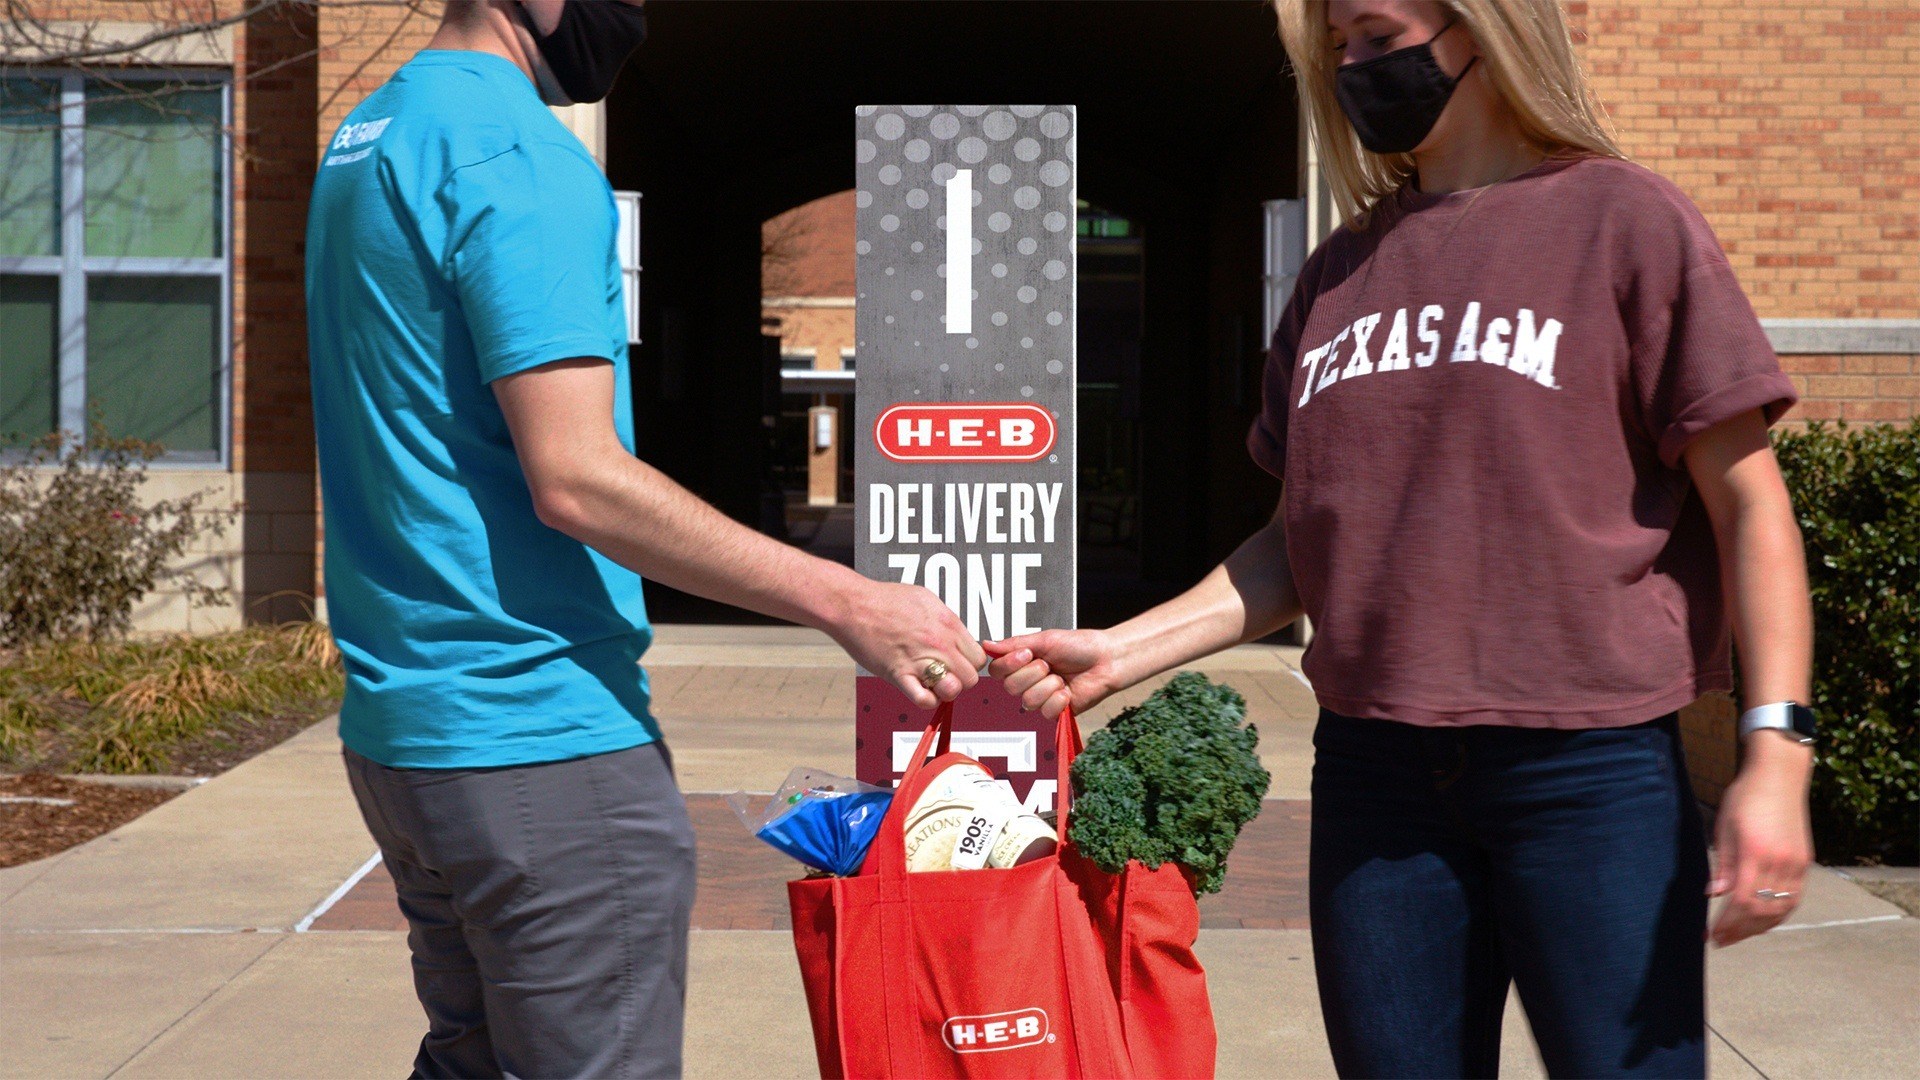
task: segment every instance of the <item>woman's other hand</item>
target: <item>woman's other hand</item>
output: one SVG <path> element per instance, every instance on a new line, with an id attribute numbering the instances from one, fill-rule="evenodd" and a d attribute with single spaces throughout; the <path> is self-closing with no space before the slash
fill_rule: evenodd
<path id="1" fill-rule="evenodd" d="M 1813 759 L 1809 749 L 1767 730 L 1746 735 L 1743 768 L 1723 796 L 1716 824 L 1716 866 L 1708 894 L 1728 898 L 1711 927 L 1708 938 L 1717 946 L 1727 946 L 1770 930 L 1791 914 L 1801 901 L 1813 850 L 1806 793 Z"/>

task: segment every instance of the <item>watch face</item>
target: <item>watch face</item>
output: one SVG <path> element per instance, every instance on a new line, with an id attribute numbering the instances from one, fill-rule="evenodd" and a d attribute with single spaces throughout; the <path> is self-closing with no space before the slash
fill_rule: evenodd
<path id="1" fill-rule="evenodd" d="M 1816 731 L 1815 715 L 1812 709 L 1804 705 L 1795 703 L 1791 705 L 1789 711 L 1792 730 L 1797 734 L 1809 740 L 1815 737 Z"/>

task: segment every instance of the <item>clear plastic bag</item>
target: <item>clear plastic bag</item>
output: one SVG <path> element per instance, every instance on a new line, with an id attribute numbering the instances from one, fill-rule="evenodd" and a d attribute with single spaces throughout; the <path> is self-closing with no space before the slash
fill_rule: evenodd
<path id="1" fill-rule="evenodd" d="M 729 795 L 728 802 L 746 828 L 768 844 L 816 870 L 840 876 L 850 876 L 858 870 L 893 797 L 892 791 L 818 769 L 796 766 L 769 801 L 756 806 L 757 798 L 743 791 Z"/>

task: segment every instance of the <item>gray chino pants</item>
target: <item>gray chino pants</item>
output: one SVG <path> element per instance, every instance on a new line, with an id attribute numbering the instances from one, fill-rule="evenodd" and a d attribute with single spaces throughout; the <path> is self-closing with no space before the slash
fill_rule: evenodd
<path id="1" fill-rule="evenodd" d="M 415 984 L 430 1025 L 413 1066 L 418 1077 L 670 1077 L 680 1075 L 689 924 L 696 880 L 692 828 L 665 749 L 657 743 L 583 759 L 495 769 L 395 769 L 346 751 L 346 769 L 362 813 L 392 875 L 408 924 Z"/>

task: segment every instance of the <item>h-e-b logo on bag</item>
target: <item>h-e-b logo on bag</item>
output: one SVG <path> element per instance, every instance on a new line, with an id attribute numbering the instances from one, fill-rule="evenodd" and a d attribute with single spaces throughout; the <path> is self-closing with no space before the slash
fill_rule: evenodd
<path id="1" fill-rule="evenodd" d="M 943 1038 L 947 1046 L 957 1053 L 972 1053 L 1013 1049 L 1053 1042 L 1047 1013 L 1038 1007 L 1019 1010 L 984 1015 L 952 1017 L 943 1023 Z"/>

